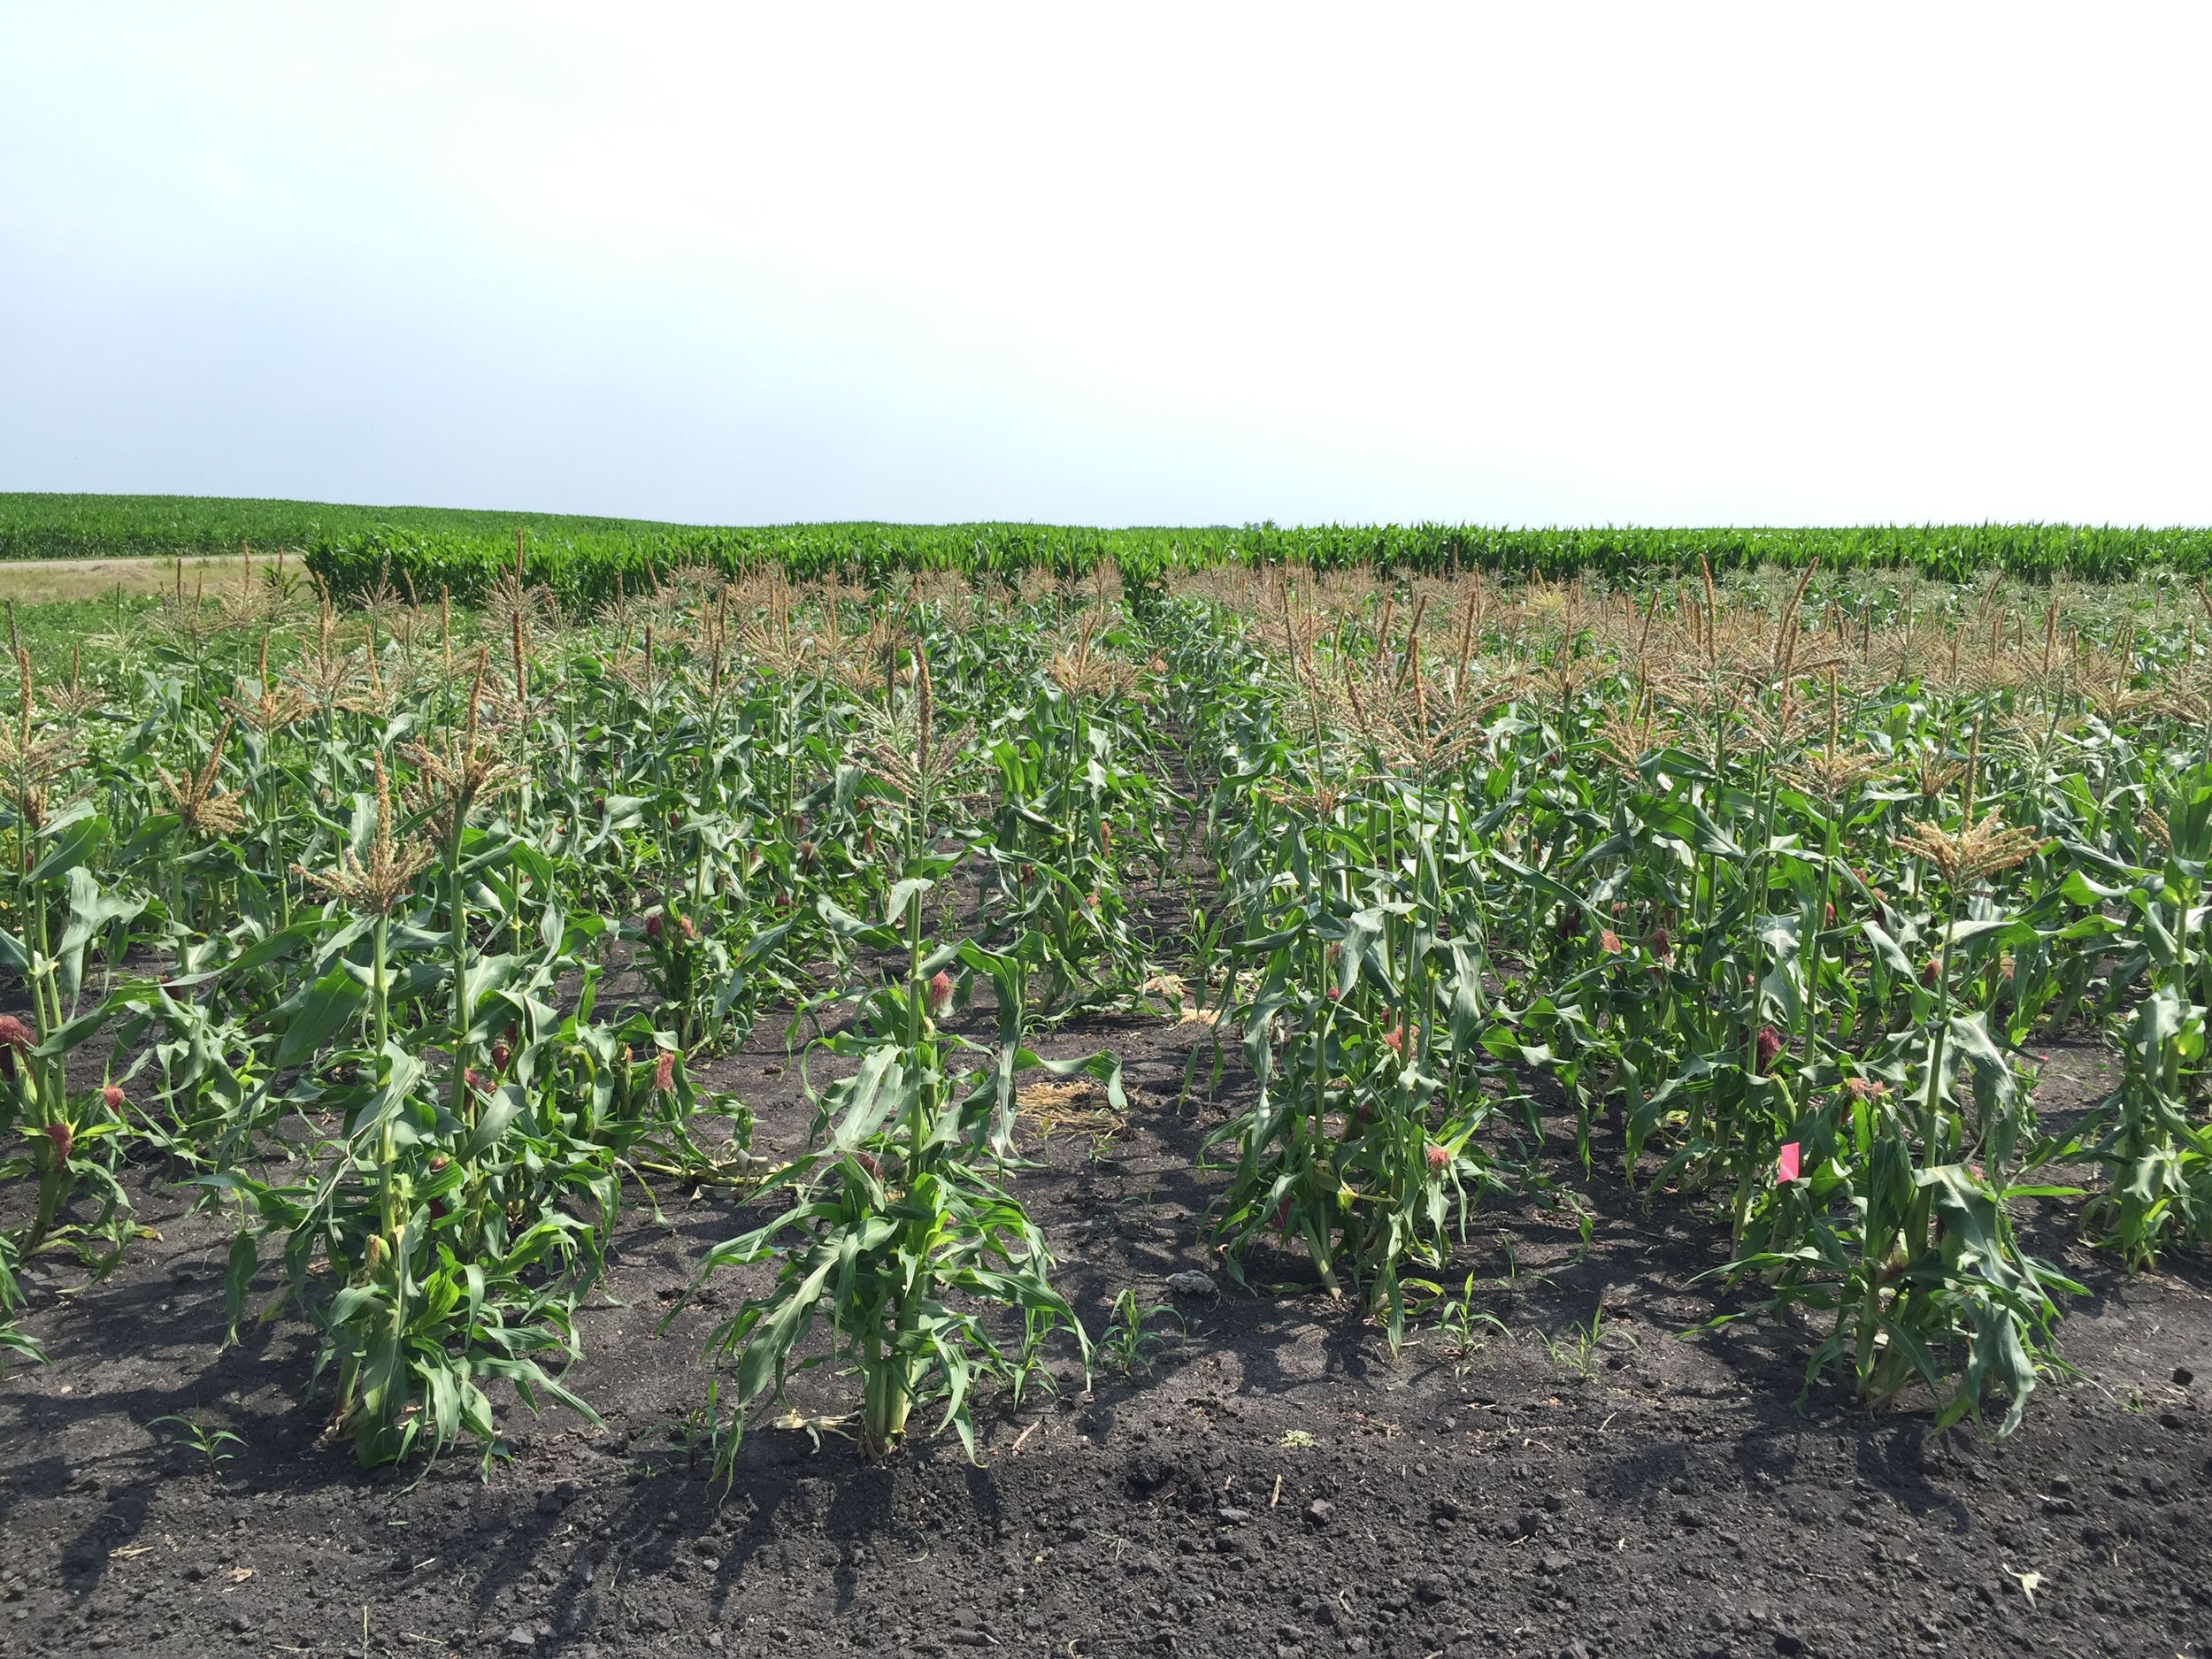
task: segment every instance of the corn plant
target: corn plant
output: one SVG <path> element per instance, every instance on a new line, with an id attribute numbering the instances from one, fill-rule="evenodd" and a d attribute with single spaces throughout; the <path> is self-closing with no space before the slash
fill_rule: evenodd
<path id="1" fill-rule="evenodd" d="M 2170 813 L 2145 812 L 2149 834 L 2141 851 L 2154 861 L 2120 897 L 2134 913 L 2144 966 L 2156 979 L 2147 996 L 2112 1022 L 2124 1067 L 2120 1086 L 2096 1106 L 2083 1137 L 2094 1141 L 2088 1153 L 2111 1171 L 2111 1187 L 2090 1204 L 2083 1220 L 2090 1235 L 2132 1268 L 2149 1266 L 2169 1241 L 2212 1238 L 2212 1128 L 2201 1121 L 2203 1092 L 2198 1079 L 2205 1046 L 2207 952 L 2203 941 L 2202 887 L 2208 858 L 2212 858 L 2212 767 L 2199 764 L 2174 780 Z"/>
<path id="2" fill-rule="evenodd" d="M 1180 1315 L 1165 1302 L 1141 1306 L 1134 1289 L 1124 1287 L 1111 1306 L 1106 1327 L 1096 1342 L 1094 1352 L 1099 1363 L 1132 1378 L 1150 1365 L 1145 1348 L 1172 1340 L 1168 1333 L 1147 1328 L 1164 1317 L 1181 1325 Z"/>
<path id="3" fill-rule="evenodd" d="M 77 763 L 64 737 L 35 723 L 33 679 L 27 658 L 21 656 L 19 718 L 0 744 L 0 769 L 11 788 L 6 804 L 13 821 L 12 931 L 0 931 L 0 965 L 18 974 L 29 996 L 31 1020 L 0 1015 L 0 1138 L 19 1134 L 26 1149 L 0 1163 L 0 1181 L 32 1178 L 36 1188 L 30 1218 L 9 1237 L 9 1254 L 17 1263 L 49 1244 L 106 1237 L 114 1250 L 129 1229 L 130 1203 L 113 1173 L 114 1139 L 124 1127 L 117 1111 L 123 1097 L 112 1085 L 72 1092 L 67 1084 L 65 1056 L 107 1023 L 104 1005 L 79 1013 L 84 954 L 90 941 L 111 924 L 136 916 L 144 902 L 104 890 L 88 867 L 109 837 L 109 825 L 85 798 L 58 808 L 50 796 Z M 89 1229 L 59 1221 L 65 1207 L 81 1184 L 101 1193 L 102 1215 Z M 9 1264 L 0 1298 L 12 1310 L 16 1295 L 13 1265 Z"/>
<path id="4" fill-rule="evenodd" d="M 1326 1288 L 1361 1287 L 1397 1346 L 1404 1335 L 1403 1268 L 1440 1268 L 1477 1194 L 1494 1179 L 1472 1141 L 1490 1114 L 1491 1017 L 1482 984 L 1488 926 L 1484 895 L 1462 879 L 1467 817 L 1453 799 L 1450 778 L 1474 739 L 1477 707 L 1464 696 L 1430 703 L 1412 643 L 1394 682 L 1379 672 L 1362 687 L 1348 677 L 1344 702 L 1370 763 L 1391 767 L 1379 788 L 1343 797 L 1325 780 L 1329 757 L 1315 756 L 1301 787 L 1239 829 L 1229 864 L 1246 933 L 1232 953 L 1259 959 L 1258 982 L 1243 1011 L 1245 1059 L 1260 1086 L 1253 1107 L 1217 1135 L 1239 1148 L 1233 1175 L 1215 1224 L 1233 1274 L 1241 1278 L 1241 1254 L 1269 1230 L 1302 1242 Z"/>
<path id="5" fill-rule="evenodd" d="M 972 1393 L 979 1373 L 1018 1387 L 1051 1332 L 1066 1327 L 1088 1363 L 1089 1340 L 1071 1307 L 1048 1281 L 1049 1250 L 999 1175 L 1010 1148 L 1016 1073 L 1043 1063 L 1020 1045 L 1020 964 L 968 943 L 932 948 L 925 940 L 924 902 L 962 856 L 938 850 L 941 803 L 967 752 L 968 733 L 943 734 L 934 725 L 926 661 L 918 658 L 908 715 L 877 749 L 875 775 L 902 809 L 901 873 L 878 924 L 866 924 L 825 901 L 825 918 L 847 942 L 897 960 L 898 975 L 855 995 L 856 1028 L 824 1041 L 829 1052 L 857 1059 L 856 1071 L 824 1091 L 818 1102 L 821 1140 L 767 1183 L 762 1195 L 790 1189 L 792 1206 L 757 1230 L 712 1248 L 702 1266 L 702 1279 L 724 1265 L 774 1261 L 777 1282 L 716 1328 L 707 1352 L 734 1361 L 735 1452 L 746 1413 L 766 1395 L 781 1398 L 789 1374 L 825 1364 L 852 1369 L 860 1385 L 860 1443 L 867 1456 L 884 1458 L 903 1440 L 915 1406 L 935 1400 L 973 1455 Z M 948 1052 L 976 1047 L 941 1027 L 956 1002 L 953 967 L 991 975 L 1001 994 L 1002 1042 L 993 1065 L 964 1091 L 948 1070 Z M 1022 1321 L 1022 1340 L 1011 1355 L 979 1315 L 951 1306 L 953 1294 L 1010 1310 Z M 830 1328 L 826 1351 L 804 1347 L 818 1317 Z"/>

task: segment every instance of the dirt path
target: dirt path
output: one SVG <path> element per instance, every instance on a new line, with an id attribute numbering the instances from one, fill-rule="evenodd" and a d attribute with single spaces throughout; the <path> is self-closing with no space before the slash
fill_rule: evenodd
<path id="1" fill-rule="evenodd" d="M 178 579 L 180 561 L 174 558 L 95 558 L 0 561 L 0 599 L 27 604 L 100 598 L 111 595 L 119 586 L 127 596 L 145 595 L 172 590 Z M 182 580 L 188 592 L 203 583 L 211 589 L 240 580 L 244 561 L 234 556 L 184 557 L 181 561 Z M 253 562 L 257 571 L 275 566 L 275 556 L 257 554 Z M 302 567 L 297 557 L 286 556 L 285 569 L 297 571 Z"/>

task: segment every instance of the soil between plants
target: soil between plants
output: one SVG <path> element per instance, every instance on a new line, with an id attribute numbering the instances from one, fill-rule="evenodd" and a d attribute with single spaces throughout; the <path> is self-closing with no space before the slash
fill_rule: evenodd
<path id="1" fill-rule="evenodd" d="M 608 1279 L 579 1317 L 588 1358 L 568 1374 L 604 1424 L 498 1399 L 512 1455 L 484 1478 L 465 1449 L 428 1470 L 362 1471 L 345 1445 L 320 1445 L 331 1396 L 311 1386 L 312 1333 L 287 1317 L 222 1341 L 225 1224 L 195 1216 L 157 1167 L 132 1171 L 146 1238 L 104 1282 L 50 1255 L 26 1279 L 50 1365 L 12 1368 L 0 1394 L 0 1656 L 73 1654 L 941 1654 L 966 1647 L 1043 1655 L 2211 1655 L 2212 1300 L 2200 1259 L 2129 1279 L 2073 1242 L 2073 1200 L 2021 1206 L 2034 1247 L 2083 1283 L 2062 1339 L 2080 1379 L 2041 1386 L 2009 1440 L 1931 1433 L 1925 1411 L 1871 1417 L 1801 1378 L 1816 1332 L 1754 1320 L 1683 1340 L 1733 1302 L 1702 1274 L 1725 1258 L 1724 1233 L 1688 1199 L 1627 1192 L 1602 1132 L 1586 1179 L 1565 1118 L 1545 1121 L 1544 1170 L 1594 1212 L 1590 1244 L 1558 1202 L 1487 1195 L 1445 1279 L 1472 1277 L 1479 1349 L 1452 1352 L 1426 1313 L 1398 1361 L 1356 1306 L 1317 1293 L 1302 1257 L 1263 1252 L 1217 1296 L 1171 1294 L 1166 1274 L 1215 1268 L 1200 1235 L 1217 1178 L 1194 1166 L 1241 1087 L 1233 1054 L 1215 1091 L 1208 1029 L 1150 1019 L 1087 1022 L 1041 1046 L 1057 1057 L 1110 1046 L 1124 1056 L 1132 1110 L 1113 1139 L 1028 1131 L 1016 1189 L 1054 1245 L 1059 1281 L 1094 1333 L 1123 1288 L 1172 1308 L 1131 1374 L 1101 1364 L 1087 1390 L 1070 1343 L 1053 1353 L 1057 1388 L 978 1404 L 979 1467 L 951 1434 L 919 1437 L 886 1467 L 868 1467 L 835 1423 L 749 1432 L 726 1486 L 675 1428 L 705 1398 L 702 1342 L 766 1273 L 723 1273 L 684 1302 L 703 1250 L 764 1217 L 728 1194 L 666 1192 L 628 1210 Z M 764 1025 L 753 1044 L 708 1073 L 752 1103 L 764 1156 L 796 1150 L 810 1120 L 798 1065 Z M 2038 1097 L 2054 1121 L 2102 1091 L 2100 1049 L 2056 1045 Z M 155 1419 L 181 1412 L 243 1438 L 217 1469 Z M 849 1409 L 841 1384 L 816 1371 L 794 1384 L 797 1409 L 818 1419 Z"/>

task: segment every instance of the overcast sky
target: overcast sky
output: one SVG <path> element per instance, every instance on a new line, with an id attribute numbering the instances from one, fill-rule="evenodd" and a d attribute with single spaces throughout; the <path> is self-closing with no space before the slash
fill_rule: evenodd
<path id="1" fill-rule="evenodd" d="M 1868 5 L 869 7 L 0 4 L 0 489 L 177 492 L 587 511 L 692 520 L 1029 518 L 1108 524 L 1371 521 L 1752 523 L 2061 518 L 2154 523 L 2212 520 L 2212 126 L 2204 117 L 2212 7 Z"/>

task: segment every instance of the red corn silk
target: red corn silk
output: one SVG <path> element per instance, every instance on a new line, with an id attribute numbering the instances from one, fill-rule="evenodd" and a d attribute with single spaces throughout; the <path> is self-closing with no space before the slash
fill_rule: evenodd
<path id="1" fill-rule="evenodd" d="M 19 1051 L 27 1053 L 36 1042 L 35 1033 L 19 1018 L 13 1016 L 0 1016 L 0 1075 L 12 1081 L 17 1076 L 16 1057 Z"/>
<path id="2" fill-rule="evenodd" d="M 1783 1046 L 1779 1034 L 1770 1026 L 1762 1026 L 1755 1037 L 1755 1051 L 1758 1066 L 1762 1072 L 1766 1071 L 1781 1054 Z"/>

